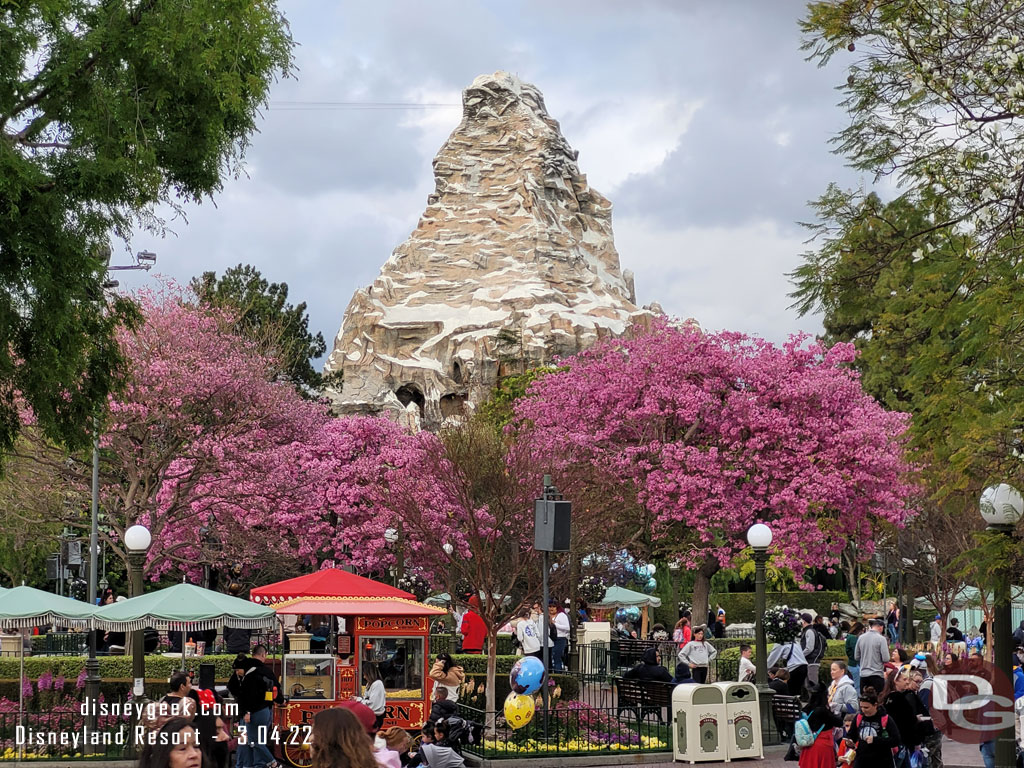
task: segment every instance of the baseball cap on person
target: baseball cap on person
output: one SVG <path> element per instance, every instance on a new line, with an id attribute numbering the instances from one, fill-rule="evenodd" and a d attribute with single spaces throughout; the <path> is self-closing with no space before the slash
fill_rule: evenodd
<path id="1" fill-rule="evenodd" d="M 869 625 L 874 626 L 884 626 L 885 622 L 881 619 L 876 617 L 869 620 Z"/>
<path id="2" fill-rule="evenodd" d="M 336 707 L 349 709 L 356 717 L 367 733 L 370 734 L 374 729 L 376 721 L 376 716 L 371 708 L 363 703 L 351 700 L 348 700 L 337 703 Z"/>
<path id="3" fill-rule="evenodd" d="M 805 612 L 800 615 L 801 620 L 807 623 L 813 623 L 813 618 L 810 613 Z"/>
<path id="4" fill-rule="evenodd" d="M 936 620 L 941 620 L 941 615 L 937 614 L 936 614 L 934 618 Z"/>

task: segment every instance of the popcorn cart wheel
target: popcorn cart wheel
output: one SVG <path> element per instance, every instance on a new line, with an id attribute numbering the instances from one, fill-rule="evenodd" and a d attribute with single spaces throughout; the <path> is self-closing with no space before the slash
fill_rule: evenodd
<path id="1" fill-rule="evenodd" d="M 285 737 L 281 752 L 286 762 L 294 768 L 310 768 L 312 764 L 311 748 L 307 737 L 307 732 L 298 728 L 293 728 Z"/>

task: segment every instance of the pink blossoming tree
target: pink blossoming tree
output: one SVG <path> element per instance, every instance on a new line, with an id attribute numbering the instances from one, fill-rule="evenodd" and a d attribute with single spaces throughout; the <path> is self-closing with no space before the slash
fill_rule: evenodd
<path id="1" fill-rule="evenodd" d="M 614 480 L 621 493 L 615 504 L 633 502 L 651 539 L 697 572 L 693 611 L 698 618 L 706 612 L 711 576 L 747 547 L 745 533 L 754 522 L 767 522 L 773 529 L 775 562 L 800 574 L 813 567 L 832 568 L 849 540 L 858 540 L 863 551 L 870 552 L 873 530 L 878 523 L 902 525 L 912 513 L 912 469 L 903 457 L 907 415 L 886 411 L 862 391 L 855 371 L 848 365 L 856 355 L 852 344 L 839 344 L 828 349 L 797 336 L 781 347 L 736 333 L 710 334 L 662 320 L 631 338 L 608 340 L 565 362 L 567 370 L 543 376 L 515 406 L 524 439 L 556 477 L 583 464 Z"/>
<path id="2" fill-rule="evenodd" d="M 231 562 L 255 569 L 283 563 L 300 569 L 314 567 L 340 554 L 335 531 L 369 504 L 368 490 L 378 474 L 382 447 L 397 436 L 397 427 L 380 419 L 332 419 L 323 404 L 301 398 L 288 383 L 273 380 L 274 361 L 236 331 L 231 313 L 192 304 L 190 297 L 173 287 L 139 296 L 144 322 L 135 330 L 121 329 L 118 340 L 128 364 L 121 388 L 109 399 L 107 416 L 101 423 L 101 508 L 108 547 L 128 565 L 122 537 L 130 524 L 145 523 L 154 537 L 144 571 L 151 578 L 173 571 L 197 579 L 204 563 Z M 38 438 L 25 457 L 48 465 L 49 476 L 80 501 L 67 509 L 67 523 L 86 531 L 90 465 L 88 455 L 70 460 Z"/>

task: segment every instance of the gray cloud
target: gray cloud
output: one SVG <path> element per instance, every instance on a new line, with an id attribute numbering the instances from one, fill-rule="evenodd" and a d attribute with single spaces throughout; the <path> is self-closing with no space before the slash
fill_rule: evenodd
<path id="1" fill-rule="evenodd" d="M 792 221 L 809 217 L 804 202 L 820 194 L 830 179 L 856 182 L 825 142 L 844 122 L 833 85 L 842 79 L 839 70 L 821 71 L 803 61 L 796 22 L 805 9 L 801 0 L 722 2 L 535 0 L 513 5 L 456 0 L 316 3 L 282 0 L 297 42 L 298 76 L 274 86 L 272 105 L 288 101 L 459 102 L 459 92 L 478 74 L 504 68 L 539 86 L 595 187 L 612 198 L 623 266 L 635 270 L 642 301 L 658 300 L 679 316 L 695 316 L 708 328 L 736 328 L 778 340 L 799 327 L 817 330 L 815 319 L 799 320 L 787 307 L 785 273 L 797 264 L 802 245 Z M 271 280 L 288 282 L 293 300 L 308 302 L 312 324 L 331 343 L 353 291 L 371 282 L 383 262 L 414 227 L 432 187 L 431 158 L 462 116 L 459 108 L 415 111 L 292 110 L 269 109 L 248 157 L 250 177 L 228 182 L 216 204 L 190 208 L 188 225 L 176 224 L 177 235 L 160 241 L 141 232 L 131 245 L 160 253 L 159 271 L 183 282 L 205 270 L 221 270 L 240 262 L 254 264 Z M 146 276 L 121 273 L 124 286 L 141 285 Z"/>

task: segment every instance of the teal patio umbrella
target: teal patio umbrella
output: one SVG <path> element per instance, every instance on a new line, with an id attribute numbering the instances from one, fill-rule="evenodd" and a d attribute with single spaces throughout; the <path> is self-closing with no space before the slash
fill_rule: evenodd
<path id="1" fill-rule="evenodd" d="M 96 609 L 86 603 L 23 585 L 0 591 L 0 627 L 20 629 L 45 624 L 63 623 L 72 626 L 85 627 L 90 625 Z M 19 632 L 20 664 L 19 705 L 19 724 L 24 725 L 23 717 L 24 713 L 23 691 L 24 673 L 24 643 Z M 23 746 L 19 744 L 19 761 L 21 757 Z"/>
<path id="2" fill-rule="evenodd" d="M 234 628 L 257 629 L 272 629 L 278 622 L 277 614 L 272 608 L 211 590 L 188 584 L 180 584 L 98 608 L 95 612 L 95 625 L 108 630 L 140 631 L 147 627 L 182 632 L 182 669 L 184 669 L 185 649 L 184 633 L 188 630 L 214 629 L 224 625 Z"/>
<path id="3" fill-rule="evenodd" d="M 592 607 L 602 608 L 635 606 L 640 607 L 659 607 L 662 603 L 658 597 L 630 590 L 620 586 L 612 586 L 606 589 L 605 595 L 599 602 L 592 604 Z"/>

